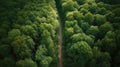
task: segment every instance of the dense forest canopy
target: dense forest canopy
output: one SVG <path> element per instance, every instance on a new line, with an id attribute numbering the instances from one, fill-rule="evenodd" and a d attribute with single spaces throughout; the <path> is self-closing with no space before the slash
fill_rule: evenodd
<path id="1" fill-rule="evenodd" d="M 58 48 L 59 50 L 59 38 L 62 38 L 62 58 L 63 67 L 120 67 L 120 14 L 120 0 L 0 0 L 0 67 L 61 67 L 57 64 L 59 64 L 59 59 L 58 57 L 59 53 Z M 59 32 L 60 24 L 61 23 L 62 32 Z M 62 33 L 62 37 L 59 37 L 59 33 Z"/>

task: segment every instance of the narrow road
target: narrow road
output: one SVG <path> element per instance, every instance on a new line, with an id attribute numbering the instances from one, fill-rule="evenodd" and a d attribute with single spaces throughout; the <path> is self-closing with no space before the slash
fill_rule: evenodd
<path id="1" fill-rule="evenodd" d="M 58 63 L 58 67 L 62 67 L 62 28 L 60 19 L 58 19 L 59 21 L 59 31 L 58 35 L 59 33 L 58 40 L 58 61 L 59 59 Z"/>
<path id="2" fill-rule="evenodd" d="M 61 0 L 55 0 L 55 4 L 57 9 L 58 18 L 59 26 L 58 39 L 58 67 L 62 67 L 62 28 L 61 15 Z"/>

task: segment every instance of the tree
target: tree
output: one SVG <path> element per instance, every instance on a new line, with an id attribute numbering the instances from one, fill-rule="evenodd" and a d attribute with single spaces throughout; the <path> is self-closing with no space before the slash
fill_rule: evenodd
<path id="1" fill-rule="evenodd" d="M 88 34 L 92 35 L 97 36 L 99 32 L 98 26 L 92 26 L 85 32 Z"/>
<path id="2" fill-rule="evenodd" d="M 83 31 L 85 32 L 90 26 L 88 22 L 81 22 L 80 26 Z"/>
<path id="3" fill-rule="evenodd" d="M 115 32 L 116 34 L 115 39 L 116 37 L 116 42 L 118 49 L 120 47 L 119 42 L 120 44 L 120 37 L 119 33 L 120 35 L 120 30 L 116 30 Z"/>
<path id="4" fill-rule="evenodd" d="M 65 27 L 68 28 L 73 27 L 73 29 L 75 33 L 79 33 L 83 31 L 82 30 L 78 25 L 77 21 L 75 20 L 71 21 L 66 21 L 65 23 Z"/>
<path id="5" fill-rule="evenodd" d="M 71 21 L 66 21 L 65 23 L 65 27 L 71 27 L 75 26 L 76 23 L 77 25 L 77 21 L 75 20 Z"/>
<path id="6" fill-rule="evenodd" d="M 74 15 L 73 11 L 71 12 L 67 12 L 66 17 L 67 20 L 72 20 L 70 21 L 74 20 L 74 16 L 72 15 Z"/>
<path id="7" fill-rule="evenodd" d="M 77 33 L 79 34 L 75 34 L 70 37 L 71 41 L 74 43 L 80 41 L 85 41 L 91 46 L 93 46 L 94 41 L 93 38 L 89 37 L 91 36 L 86 35 L 83 33 Z"/>
<path id="8" fill-rule="evenodd" d="M 68 0 L 68 1 L 62 3 L 62 6 L 63 12 L 72 11 L 75 9 L 74 6 L 74 2 L 72 0 Z"/>
<path id="9" fill-rule="evenodd" d="M 120 53 L 120 51 L 118 51 L 118 52 L 113 59 L 113 61 L 112 65 L 116 67 L 119 67 L 120 65 L 120 59 L 119 61 L 120 57 L 119 59 Z"/>
<path id="10" fill-rule="evenodd" d="M 0 67 L 14 67 L 15 63 L 15 60 L 13 58 L 9 57 L 5 57 L 0 63 Z"/>
<path id="11" fill-rule="evenodd" d="M 120 2 L 119 0 L 113 0 L 115 1 L 111 0 L 95 0 L 98 2 L 102 1 L 103 2 L 109 4 L 119 4 Z"/>
<path id="12" fill-rule="evenodd" d="M 41 62 L 41 66 L 44 67 L 49 67 L 50 63 L 51 63 L 52 59 L 51 57 L 46 57 L 42 59 Z"/>
<path id="13" fill-rule="evenodd" d="M 90 13 L 85 14 L 85 18 L 84 16 L 85 21 L 89 23 L 90 25 L 93 24 L 94 18 L 93 14 L 89 12 Z"/>
<path id="14" fill-rule="evenodd" d="M 79 4 L 81 5 L 85 3 L 87 1 L 85 0 L 76 0 L 78 3 Z"/>
<path id="15" fill-rule="evenodd" d="M 67 30 L 65 32 L 67 38 L 68 35 L 68 37 L 72 35 L 73 35 L 74 31 L 75 30 L 71 27 L 69 28 L 64 29 Z"/>
<path id="16" fill-rule="evenodd" d="M 82 8 L 81 7 L 80 12 L 84 15 L 89 12 L 87 8 Z"/>
<path id="17" fill-rule="evenodd" d="M 13 42 L 12 41 L 11 45 L 13 49 L 14 54 L 16 55 L 18 59 L 20 58 L 21 59 L 26 58 L 30 58 L 32 56 L 32 52 L 31 54 L 32 50 L 34 50 L 34 46 L 35 44 L 33 40 L 28 36 L 23 35 L 21 36 L 17 36 Z"/>
<path id="18" fill-rule="evenodd" d="M 44 35 L 47 36 L 55 37 L 55 31 L 56 33 L 55 29 L 56 29 L 52 24 L 48 23 L 42 23 L 41 22 L 39 31 L 44 34 L 41 35 L 47 34 L 49 35 Z M 48 32 L 47 33 L 47 31 L 48 31 Z M 49 33 L 50 34 L 48 34 L 48 33 Z"/>
<path id="19" fill-rule="evenodd" d="M 104 15 L 107 13 L 107 10 L 103 7 L 98 9 L 98 13 Z"/>
<path id="20" fill-rule="evenodd" d="M 95 17 L 95 22 L 94 20 L 95 23 L 94 24 L 99 26 L 105 23 L 106 21 L 106 17 L 102 15 L 98 14 L 97 14 L 93 17 Z"/>
<path id="21" fill-rule="evenodd" d="M 74 28 L 74 32 L 77 33 L 82 33 L 83 32 L 82 29 L 77 25 L 79 24 L 74 24 L 76 25 L 72 28 Z"/>
<path id="22" fill-rule="evenodd" d="M 109 13 L 108 11 L 106 15 L 105 15 L 107 20 L 111 22 L 114 22 L 113 19 L 115 15 L 114 16 L 114 12 L 113 14 L 110 10 Z"/>
<path id="23" fill-rule="evenodd" d="M 84 17 L 82 13 L 81 13 L 77 10 L 73 11 L 73 13 L 74 19 L 72 20 L 76 19 L 78 22 L 81 21 Z"/>
<path id="24" fill-rule="evenodd" d="M 88 2 L 89 6 L 89 11 L 94 14 L 96 14 L 97 13 L 99 8 L 98 8 L 96 3 L 91 1 L 92 2 Z"/>
<path id="25" fill-rule="evenodd" d="M 9 45 L 1 45 L 0 43 L 0 58 L 7 57 L 11 55 L 10 53 L 10 49 L 11 50 Z"/>
<path id="26" fill-rule="evenodd" d="M 99 48 L 101 50 L 102 41 L 99 39 L 95 42 L 95 46 Z"/>
<path id="27" fill-rule="evenodd" d="M 21 35 L 21 31 L 18 29 L 12 29 L 8 34 L 8 38 L 10 41 L 14 40 L 14 38 Z"/>
<path id="28" fill-rule="evenodd" d="M 47 67 L 49 67 L 50 64 L 52 60 L 53 59 L 49 56 L 47 56 L 47 50 L 45 46 L 44 45 L 40 45 L 37 50 L 36 53 L 35 58 L 37 62 L 38 60 L 38 66 Z"/>
<path id="29" fill-rule="evenodd" d="M 105 36 L 102 40 L 102 45 L 101 46 L 103 47 L 101 47 L 103 51 L 107 51 L 108 52 L 112 55 L 113 55 L 115 50 L 116 50 L 116 46 L 115 37 L 115 33 L 111 31 L 108 31 Z M 112 51 L 111 52 L 111 50 L 112 50 Z"/>
<path id="30" fill-rule="evenodd" d="M 0 38 L 4 37 L 8 34 L 5 33 L 7 33 L 7 29 L 0 27 Z"/>
<path id="31" fill-rule="evenodd" d="M 31 26 L 30 25 L 26 25 L 21 27 L 21 31 L 26 35 L 28 35 L 35 39 L 37 38 L 38 34 L 36 30 Z"/>
<path id="32" fill-rule="evenodd" d="M 75 67 L 73 66 L 77 67 L 81 66 L 79 67 L 84 67 L 87 61 L 92 58 L 92 50 L 88 44 L 84 41 L 80 41 L 80 42 L 75 43 L 69 48 L 68 48 L 67 52 L 68 50 L 68 54 L 67 54 L 69 58 L 73 58 L 69 61 L 73 62 L 69 65 L 72 67 Z"/>
<path id="33" fill-rule="evenodd" d="M 110 62 L 111 58 L 109 53 L 107 52 L 100 52 L 100 50 L 96 47 L 95 46 L 92 50 L 93 54 L 93 56 L 91 60 L 89 61 L 87 66 L 92 67 L 110 67 Z"/>
<path id="34" fill-rule="evenodd" d="M 101 36 L 104 36 L 108 31 L 112 31 L 113 29 L 112 24 L 109 22 L 107 22 L 105 23 L 99 27 L 100 32 Z"/>
<path id="35" fill-rule="evenodd" d="M 44 30 L 41 35 L 42 38 L 41 43 L 46 45 L 50 43 L 46 42 L 47 38 L 52 38 L 50 36 L 50 32 L 48 30 Z"/>
<path id="36" fill-rule="evenodd" d="M 18 60 L 16 63 L 16 67 L 37 67 L 36 61 L 35 63 L 32 59 L 27 59 L 27 58 L 23 60 Z"/>

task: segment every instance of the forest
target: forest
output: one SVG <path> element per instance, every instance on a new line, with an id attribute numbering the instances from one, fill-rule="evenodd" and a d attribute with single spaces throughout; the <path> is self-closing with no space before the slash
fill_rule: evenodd
<path id="1" fill-rule="evenodd" d="M 120 0 L 0 0 L 0 67 L 120 67 Z"/>

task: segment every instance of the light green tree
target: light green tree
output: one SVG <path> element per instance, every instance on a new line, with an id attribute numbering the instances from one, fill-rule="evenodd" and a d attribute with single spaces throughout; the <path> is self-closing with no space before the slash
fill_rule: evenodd
<path id="1" fill-rule="evenodd" d="M 52 57 L 46 55 L 48 54 L 46 47 L 44 45 L 40 45 L 37 50 L 36 53 L 35 58 L 37 62 L 38 60 L 38 66 L 45 67 L 49 67 L 50 64 L 52 60 Z"/>
<path id="2" fill-rule="evenodd" d="M 28 36 L 23 35 L 21 36 L 17 36 L 13 42 L 12 41 L 11 45 L 13 49 L 14 54 L 16 55 L 18 59 L 20 58 L 21 59 L 26 58 L 30 58 L 32 56 L 32 52 L 31 54 L 32 50 L 34 50 L 34 46 L 35 44 L 33 40 Z"/>
<path id="3" fill-rule="evenodd" d="M 35 63 L 32 59 L 27 59 L 27 58 L 23 60 L 18 60 L 16 63 L 16 67 L 37 67 L 36 61 Z"/>

